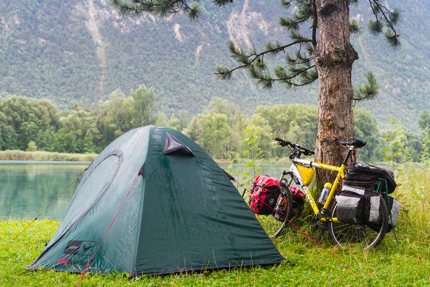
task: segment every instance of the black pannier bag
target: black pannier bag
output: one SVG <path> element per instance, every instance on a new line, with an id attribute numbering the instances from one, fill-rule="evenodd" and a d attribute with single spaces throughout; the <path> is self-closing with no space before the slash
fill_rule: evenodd
<path id="1" fill-rule="evenodd" d="M 381 213 L 379 208 L 381 200 L 384 200 L 388 208 L 389 213 L 388 224 L 388 228 L 386 232 L 390 232 L 397 224 L 398 218 L 400 211 L 400 202 L 392 197 L 385 194 L 383 195 L 376 193 L 376 195 L 369 198 L 368 202 L 367 207 L 369 211 L 369 215 L 367 225 L 376 231 L 380 229 L 380 224 L 382 219 L 381 217 Z"/>
<path id="2" fill-rule="evenodd" d="M 387 195 L 388 200 L 384 198 L 386 201 L 388 206 L 389 214 L 390 212 L 389 221 L 389 231 L 394 227 L 396 226 L 398 218 L 400 211 L 400 206 L 401 206 L 400 202 L 395 199 L 392 197 Z"/>
<path id="3" fill-rule="evenodd" d="M 344 185 L 340 194 L 336 196 L 337 207 L 336 212 L 336 216 L 338 220 L 345 223 L 356 224 L 362 224 L 366 222 L 366 198 L 365 193 L 367 192 L 363 189 Z"/>
<path id="4" fill-rule="evenodd" d="M 353 187 L 358 187 L 366 189 L 367 192 L 372 191 L 376 192 L 376 194 L 368 193 L 366 195 L 366 209 L 365 213 L 368 214 L 366 224 L 373 229 L 378 230 L 380 229 L 381 216 L 381 212 L 379 208 L 380 200 L 384 200 L 388 208 L 389 214 L 389 220 L 387 232 L 390 232 L 396 225 L 400 210 L 400 202 L 388 195 L 388 194 L 393 192 L 397 186 L 393 172 L 384 168 L 375 166 L 362 162 L 358 162 L 348 166 L 348 172 L 345 178 L 344 183 L 345 185 L 349 185 Z"/>
<path id="5" fill-rule="evenodd" d="M 336 216 L 341 222 L 353 224 L 366 224 L 370 223 L 376 226 L 381 223 L 382 219 L 380 204 L 380 200 L 383 200 L 381 195 L 371 190 L 367 190 L 361 187 L 344 185 L 340 194 L 336 196 L 337 207 Z"/>
<path id="6" fill-rule="evenodd" d="M 367 215 L 366 218 L 366 222 L 372 224 L 380 224 L 382 220 L 381 207 L 381 196 L 377 193 L 373 193 L 372 191 L 372 194 L 368 194 L 366 198 L 366 211 Z"/>
<path id="7" fill-rule="evenodd" d="M 382 220 L 381 203 L 383 199 L 386 203 L 389 211 L 388 226 L 387 232 L 389 232 L 396 226 L 400 210 L 400 202 L 386 194 L 382 194 L 369 190 L 360 187 L 344 185 L 340 194 L 336 196 L 337 207 L 336 216 L 341 222 L 353 224 L 365 224 L 376 231 L 380 230 L 380 225 Z"/>
<path id="8" fill-rule="evenodd" d="M 368 190 L 377 191 L 382 182 L 382 185 L 384 190 L 388 193 L 392 193 L 395 189 L 397 185 L 396 184 L 393 172 L 387 169 L 380 167 L 375 166 L 365 163 L 361 162 L 357 162 L 349 166 L 347 173 L 343 184 L 356 187 L 361 187 Z M 381 192 L 381 190 L 378 191 Z"/>

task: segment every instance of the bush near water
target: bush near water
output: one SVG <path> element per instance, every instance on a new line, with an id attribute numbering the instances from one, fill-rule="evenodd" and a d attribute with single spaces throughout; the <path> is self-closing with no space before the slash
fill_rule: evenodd
<path id="1" fill-rule="evenodd" d="M 64 153 L 41 151 L 32 151 L 10 150 L 5 151 L 0 151 L 0 160 L 20 160 L 43 161 L 69 161 L 86 162 L 90 162 L 94 160 L 97 154 L 88 154 L 68 153 Z"/>
<path id="2" fill-rule="evenodd" d="M 399 185 L 394 195 L 402 202 L 402 210 L 396 230 L 397 243 L 393 233 L 388 234 L 375 250 L 364 251 L 357 248 L 342 248 L 331 245 L 325 233 L 311 228 L 309 218 L 304 218 L 296 222 L 304 230 L 320 242 L 324 247 L 317 246 L 299 232 L 290 228 L 286 234 L 275 239 L 274 243 L 281 253 L 288 261 L 276 266 L 226 270 L 190 274 L 144 277 L 130 280 L 127 274 L 85 275 L 81 286 L 430 286 L 430 239 L 428 235 L 430 230 L 430 181 L 430 170 L 429 165 L 405 164 L 396 167 L 396 174 Z M 26 265 L 30 264 L 41 252 L 60 223 L 48 220 L 35 221 L 17 240 L 13 238 L 28 225 L 30 221 L 10 220 L 0 222 L 0 286 L 74 286 L 81 275 L 61 272 L 48 271 L 34 272 L 25 270 Z M 327 251 L 337 254 L 338 258 L 331 255 Z M 259 220 L 269 220 L 261 216 Z"/>

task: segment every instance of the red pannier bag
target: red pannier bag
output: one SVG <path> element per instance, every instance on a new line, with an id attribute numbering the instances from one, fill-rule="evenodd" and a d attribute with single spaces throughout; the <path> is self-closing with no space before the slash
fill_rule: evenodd
<path id="1" fill-rule="evenodd" d="M 251 187 L 250 207 L 251 211 L 257 214 L 264 215 L 268 215 L 273 214 L 276 203 L 278 197 L 280 193 L 280 184 L 278 180 L 274 178 L 266 176 L 258 176 L 253 180 L 252 189 Z"/>

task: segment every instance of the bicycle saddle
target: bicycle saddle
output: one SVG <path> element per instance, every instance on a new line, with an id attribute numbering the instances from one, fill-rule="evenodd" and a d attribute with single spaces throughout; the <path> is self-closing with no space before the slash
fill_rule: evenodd
<path id="1" fill-rule="evenodd" d="M 366 142 L 358 139 L 353 139 L 355 140 L 347 141 L 340 141 L 340 144 L 344 145 L 353 146 L 356 148 L 360 148 L 365 146 L 366 144 Z"/>

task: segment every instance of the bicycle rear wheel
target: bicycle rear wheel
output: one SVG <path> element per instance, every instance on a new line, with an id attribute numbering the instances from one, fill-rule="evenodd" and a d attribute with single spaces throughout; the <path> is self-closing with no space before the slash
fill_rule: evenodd
<path id="1" fill-rule="evenodd" d="M 278 201 L 274 211 L 272 215 L 268 218 L 270 222 L 265 223 L 265 228 L 267 233 L 272 237 L 276 237 L 280 235 L 285 229 L 288 224 L 288 220 L 290 219 L 293 205 L 293 200 L 292 193 L 286 185 L 281 184 L 281 192 L 279 198 L 278 196 Z"/>
<path id="2" fill-rule="evenodd" d="M 346 245 L 357 245 L 365 249 L 375 248 L 383 239 L 387 231 L 389 219 L 389 212 L 385 201 L 381 196 L 380 205 L 381 220 L 380 224 L 375 224 L 371 225 L 361 224 L 337 223 L 330 221 L 328 224 L 328 229 L 331 240 L 334 244 L 343 246 Z M 337 209 L 337 204 L 333 207 L 331 217 L 337 217 L 336 213 Z"/>

